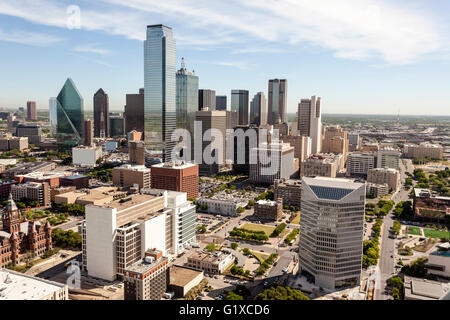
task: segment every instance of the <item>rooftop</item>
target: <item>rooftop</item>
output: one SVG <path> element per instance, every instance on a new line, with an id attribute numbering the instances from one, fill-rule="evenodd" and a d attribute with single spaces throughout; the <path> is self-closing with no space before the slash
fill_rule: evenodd
<path id="1" fill-rule="evenodd" d="M 35 277 L 30 276 L 7 270 L 0 270 L 0 300 L 38 300 L 46 297 L 56 291 L 64 287 L 64 285 Z"/>
<path id="2" fill-rule="evenodd" d="M 42 180 L 63 177 L 72 175 L 71 174 L 71 172 L 63 171 L 52 171 L 50 172 L 33 172 L 23 175 L 19 175 L 17 176 L 22 177 L 30 179 Z"/>
<path id="3" fill-rule="evenodd" d="M 309 186 L 316 196 L 320 199 L 335 200 L 339 200 L 345 197 L 354 191 L 366 185 L 364 183 L 360 183 L 353 180 L 341 178 L 313 177 L 315 178 L 307 177 L 303 177 L 303 182 L 308 186 Z"/>
<path id="4" fill-rule="evenodd" d="M 125 164 L 119 167 L 114 168 L 113 170 L 116 169 L 122 169 L 131 171 L 144 172 L 150 172 L 150 169 L 148 168 L 144 165 L 137 165 L 129 164 Z"/>
<path id="5" fill-rule="evenodd" d="M 450 284 L 448 283 L 441 282 L 424 279 L 408 277 L 405 277 L 405 299 L 426 300 L 435 300 L 439 299 L 449 293 L 450 288 Z"/>
<path id="6" fill-rule="evenodd" d="M 170 268 L 170 285 L 176 286 L 183 287 L 193 280 L 201 274 L 204 272 L 200 271 L 194 270 L 187 268 L 178 266 L 174 266 Z"/>
<path id="7" fill-rule="evenodd" d="M 188 168 L 192 167 L 197 166 L 197 164 L 191 163 L 187 163 L 183 161 L 181 162 L 169 162 L 152 165 L 152 167 L 158 168 L 177 169 L 179 170 Z"/>
<path id="8" fill-rule="evenodd" d="M 115 209 L 117 209 L 117 211 L 121 211 L 142 203 L 153 199 L 157 198 L 156 196 L 144 194 L 136 194 L 129 197 L 120 200 L 116 200 L 106 203 L 105 203 L 103 207 Z"/>
<path id="9" fill-rule="evenodd" d="M 145 257 L 145 258 L 137 262 L 130 266 L 125 269 L 126 271 L 142 275 L 154 268 L 154 267 L 166 262 L 168 260 L 167 257 L 162 257 L 159 259 L 155 259 L 152 257 Z"/>

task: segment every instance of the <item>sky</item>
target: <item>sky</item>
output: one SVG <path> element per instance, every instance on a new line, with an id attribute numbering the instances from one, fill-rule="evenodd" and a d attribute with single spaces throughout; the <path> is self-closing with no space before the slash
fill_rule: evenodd
<path id="1" fill-rule="evenodd" d="M 188 70 L 194 70 L 199 79 L 201 89 L 214 89 L 217 95 L 230 95 L 231 89 L 245 89 L 250 91 L 250 98 L 261 90 L 267 97 L 268 79 L 288 79 L 288 113 L 296 112 L 299 100 L 314 95 L 322 97 L 323 113 L 430 115 L 450 115 L 450 23 L 448 16 L 450 0 L 237 0 L 77 0 L 0 0 L 0 107 L 11 108 L 24 107 L 28 100 L 36 101 L 38 109 L 48 109 L 48 99 L 57 95 L 68 77 L 73 79 L 84 99 L 85 110 L 92 110 L 93 95 L 101 87 L 109 94 L 111 110 L 123 111 L 126 93 L 136 93 L 143 85 L 143 44 L 147 25 L 164 24 L 172 27 L 177 44 L 177 60 L 179 68 L 183 56 Z"/>

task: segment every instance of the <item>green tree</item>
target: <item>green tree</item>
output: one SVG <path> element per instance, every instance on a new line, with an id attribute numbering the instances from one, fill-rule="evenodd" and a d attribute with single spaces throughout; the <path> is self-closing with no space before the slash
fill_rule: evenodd
<path id="1" fill-rule="evenodd" d="M 211 243 L 207 245 L 206 248 L 208 252 L 212 252 L 216 250 L 216 245 L 213 243 Z"/>
<path id="2" fill-rule="evenodd" d="M 232 244 L 231 242 L 231 247 L 234 251 L 235 250 L 238 248 L 238 244 L 234 242 Z"/>

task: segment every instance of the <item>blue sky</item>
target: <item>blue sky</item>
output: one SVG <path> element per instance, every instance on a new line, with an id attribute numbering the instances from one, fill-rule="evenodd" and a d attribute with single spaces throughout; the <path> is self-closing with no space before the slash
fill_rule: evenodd
<path id="1" fill-rule="evenodd" d="M 375 0 L 233 0 L 229 1 L 203 0 L 99 0 L 95 1 L 35 0 L 0 0 L 0 107 L 14 108 L 25 105 L 27 100 L 36 100 L 39 109 L 48 109 L 48 98 L 57 95 L 67 77 L 71 77 L 84 97 L 86 110 L 92 109 L 92 96 L 100 86 L 110 95 L 110 109 L 123 110 L 126 93 L 133 93 L 143 86 L 143 40 L 145 36 L 146 25 L 162 23 L 173 27 L 177 45 L 178 64 L 184 56 L 188 70 L 194 68 L 200 79 L 200 87 L 216 90 L 217 94 L 230 94 L 231 89 L 248 89 L 252 97 L 258 90 L 267 94 L 268 78 L 288 78 L 288 112 L 295 112 L 299 100 L 314 95 L 322 96 L 324 113 L 397 114 L 398 110 L 403 114 L 450 115 L 450 49 L 448 15 L 450 4 L 444 0 L 399 0 L 395 1 Z"/>

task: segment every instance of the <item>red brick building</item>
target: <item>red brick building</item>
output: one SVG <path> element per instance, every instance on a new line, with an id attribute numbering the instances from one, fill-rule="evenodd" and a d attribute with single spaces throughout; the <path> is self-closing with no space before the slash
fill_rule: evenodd
<path id="1" fill-rule="evenodd" d="M 0 267 L 4 267 L 10 263 L 17 264 L 21 262 L 25 253 L 30 252 L 34 256 L 42 255 L 46 251 L 52 249 L 52 239 L 51 235 L 52 231 L 50 224 L 47 222 L 44 227 L 38 222 L 24 220 L 26 221 L 21 222 L 20 217 L 20 212 L 10 194 L 8 202 L 2 214 L 3 229 L 0 233 Z"/>
<path id="2" fill-rule="evenodd" d="M 168 162 L 168 163 L 153 165 L 151 168 L 151 188 L 156 189 L 161 189 L 180 192 L 187 192 L 187 198 L 198 198 L 198 190 L 199 168 L 197 164 L 187 163 L 178 163 Z"/>

